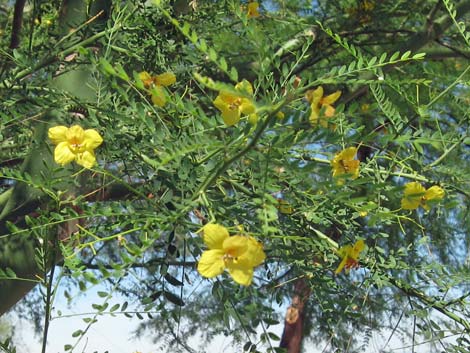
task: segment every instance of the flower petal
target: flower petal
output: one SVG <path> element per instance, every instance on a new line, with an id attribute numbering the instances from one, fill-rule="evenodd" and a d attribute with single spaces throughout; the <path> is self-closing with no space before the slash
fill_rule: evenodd
<path id="1" fill-rule="evenodd" d="M 246 115 L 252 114 L 255 113 L 256 109 L 255 105 L 253 103 L 250 99 L 244 98 L 243 97 L 241 102 L 242 102 L 240 106 L 240 112 Z"/>
<path id="2" fill-rule="evenodd" d="M 97 131 L 93 129 L 86 129 L 84 133 L 84 139 L 85 149 L 90 150 L 92 150 L 96 148 L 102 144 L 103 140 L 103 139 Z"/>
<path id="3" fill-rule="evenodd" d="M 422 198 L 425 193 L 425 189 L 420 183 L 416 182 L 410 182 L 405 185 L 404 195 L 401 201 L 401 207 L 404 209 L 411 210 L 416 209 L 420 206 Z"/>
<path id="4" fill-rule="evenodd" d="M 225 239 L 229 238 L 229 233 L 227 229 L 223 226 L 218 224 L 207 224 L 203 229 L 203 236 L 204 242 L 208 247 L 210 249 L 223 249 L 223 244 Z"/>
<path id="5" fill-rule="evenodd" d="M 351 179 L 356 179 L 359 175 L 359 169 L 360 161 L 358 160 L 344 160 L 343 163 L 343 167 L 345 174 L 349 174 L 351 175 Z"/>
<path id="6" fill-rule="evenodd" d="M 310 123 L 312 126 L 316 126 L 318 124 L 320 109 L 318 105 L 312 104 L 311 105 L 311 112 L 309 118 Z"/>
<path id="7" fill-rule="evenodd" d="M 222 116 L 224 123 L 228 126 L 232 126 L 238 123 L 240 119 L 240 112 L 238 109 L 234 110 L 226 109 L 222 111 Z"/>
<path id="8" fill-rule="evenodd" d="M 341 91 L 337 91 L 325 97 L 321 100 L 321 104 L 324 105 L 330 105 L 336 101 L 337 100 L 338 100 L 341 95 Z"/>
<path id="9" fill-rule="evenodd" d="M 436 200 L 436 201 L 440 200 L 444 198 L 445 194 L 444 190 L 440 187 L 438 186 L 433 186 L 426 190 L 425 194 L 425 198 L 428 200 Z"/>
<path id="10" fill-rule="evenodd" d="M 153 82 L 153 79 L 149 73 L 145 71 L 138 73 L 138 76 L 140 80 L 141 80 L 144 86 L 145 87 L 147 88 L 151 86 Z"/>
<path id="11" fill-rule="evenodd" d="M 404 197 L 401 201 L 401 208 L 407 210 L 412 210 L 417 209 L 420 205 L 420 199 L 412 198 L 408 197 Z"/>
<path id="12" fill-rule="evenodd" d="M 76 155 L 76 163 L 88 169 L 92 168 L 96 163 L 96 158 L 92 150 L 87 150 L 83 152 Z"/>
<path id="13" fill-rule="evenodd" d="M 154 105 L 158 106 L 159 107 L 163 107 L 166 103 L 167 99 L 166 98 L 166 93 L 162 86 L 155 86 L 151 91 L 151 99 Z"/>
<path id="14" fill-rule="evenodd" d="M 251 284 L 253 277 L 253 268 L 248 269 L 236 266 L 230 265 L 232 266 L 228 266 L 228 270 L 234 281 L 239 284 L 244 286 L 248 286 Z"/>
<path id="15" fill-rule="evenodd" d="M 220 93 L 215 99 L 213 102 L 214 106 L 221 111 L 228 109 L 228 106 L 227 102 L 225 102 L 222 95 Z"/>
<path id="16" fill-rule="evenodd" d="M 405 185 L 404 194 L 405 197 L 420 197 L 424 196 L 425 192 L 425 189 L 420 183 L 416 182 L 410 182 Z"/>
<path id="17" fill-rule="evenodd" d="M 343 150 L 338 154 L 338 158 L 344 160 L 353 160 L 357 152 L 357 148 L 353 147 L 350 147 Z"/>
<path id="18" fill-rule="evenodd" d="M 364 250 L 365 246 L 365 244 L 364 240 L 361 239 L 357 241 L 352 248 L 350 255 L 351 258 L 355 260 L 357 260 L 359 257 L 360 253 Z"/>
<path id="19" fill-rule="evenodd" d="M 247 94 L 251 96 L 253 95 L 253 88 L 250 82 L 244 79 L 245 80 L 243 80 L 235 85 L 235 89 L 240 92 Z"/>
<path id="20" fill-rule="evenodd" d="M 56 147 L 54 151 L 54 158 L 55 162 L 61 165 L 64 165 L 69 163 L 76 159 L 76 155 L 70 150 L 68 142 L 63 141 L 65 142 L 60 142 Z"/>
<path id="21" fill-rule="evenodd" d="M 218 96 L 214 99 L 213 103 L 214 103 L 215 107 L 221 111 L 227 109 L 229 109 L 231 105 L 234 105 L 240 97 L 239 97 L 228 92 L 225 92 L 221 91 Z"/>
<path id="22" fill-rule="evenodd" d="M 346 256 L 343 257 L 342 260 L 335 271 L 335 274 L 339 274 L 343 269 L 347 262 L 348 258 L 347 254 Z"/>
<path id="23" fill-rule="evenodd" d="M 248 3 L 247 8 L 247 14 L 248 18 L 256 18 L 260 16 L 258 9 L 259 7 L 259 3 L 255 1 L 253 2 Z"/>
<path id="24" fill-rule="evenodd" d="M 236 262 L 242 266 L 251 267 L 255 267 L 261 264 L 265 260 L 266 256 L 263 250 L 262 244 L 252 237 L 247 237 L 247 248 L 246 252 L 241 255 Z"/>
<path id="25" fill-rule="evenodd" d="M 314 90 L 310 90 L 306 92 L 305 97 L 306 99 L 311 105 L 318 106 L 322 97 L 323 97 L 323 90 L 322 86 L 319 86 L 318 88 Z"/>
<path id="26" fill-rule="evenodd" d="M 331 163 L 333 174 L 333 178 L 345 174 L 349 174 L 351 177 L 351 179 L 356 179 L 359 175 L 359 171 L 360 161 L 354 159 L 357 152 L 357 148 L 353 147 L 349 147 L 336 154 Z"/>
<path id="27" fill-rule="evenodd" d="M 340 247 L 337 251 L 337 253 L 339 257 L 343 257 L 347 256 L 351 253 L 352 249 L 352 246 L 350 244 Z"/>
<path id="28" fill-rule="evenodd" d="M 329 105 L 325 105 L 322 107 L 326 107 L 324 109 L 324 113 L 323 113 L 325 117 L 330 118 L 334 116 L 335 112 L 335 108 L 333 106 Z"/>
<path id="29" fill-rule="evenodd" d="M 67 129 L 65 136 L 66 134 L 66 139 L 69 143 L 78 144 L 82 144 L 85 136 L 84 133 L 85 133 L 82 127 L 78 125 L 75 125 Z"/>
<path id="30" fill-rule="evenodd" d="M 60 144 L 58 143 L 62 142 L 66 141 L 66 133 L 68 129 L 66 126 L 57 126 L 50 128 L 48 131 L 48 137 L 52 142 L 55 145 Z"/>
<path id="31" fill-rule="evenodd" d="M 229 255 L 233 258 L 236 259 L 242 256 L 248 249 L 248 238 L 244 236 L 237 235 L 226 238 L 223 243 L 223 245 L 224 253 Z"/>
<path id="32" fill-rule="evenodd" d="M 155 76 L 154 81 L 156 85 L 167 86 L 174 84 L 176 81 L 176 76 L 171 72 L 168 72 Z"/>
<path id="33" fill-rule="evenodd" d="M 225 268 L 224 259 L 223 261 L 224 251 L 217 249 L 212 250 L 207 250 L 203 252 L 201 257 L 198 263 L 197 269 L 200 274 L 205 277 L 210 278 L 214 277 L 221 274 Z"/>

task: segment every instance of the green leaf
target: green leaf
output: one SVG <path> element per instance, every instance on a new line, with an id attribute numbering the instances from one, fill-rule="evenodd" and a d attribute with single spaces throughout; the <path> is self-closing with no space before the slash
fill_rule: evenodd
<path id="1" fill-rule="evenodd" d="M 387 55 L 387 53 L 385 52 L 380 56 L 379 63 L 384 63 L 386 59 Z"/>
<path id="2" fill-rule="evenodd" d="M 16 274 L 15 273 L 11 268 L 7 267 L 5 270 L 5 272 L 7 276 L 8 277 L 12 279 L 17 278 Z"/>
<path id="3" fill-rule="evenodd" d="M 113 305 L 110 309 L 110 310 L 108 311 L 113 312 L 119 309 L 120 305 L 118 302 L 117 304 Z"/>
<path id="4" fill-rule="evenodd" d="M 416 53 L 418 54 L 414 54 L 412 58 L 412 59 L 417 60 L 423 59 L 426 55 L 426 53 Z"/>
<path id="5" fill-rule="evenodd" d="M 214 63 L 217 59 L 217 55 L 216 51 L 212 48 L 209 48 L 208 55 L 210 60 L 214 61 Z"/>
<path id="6" fill-rule="evenodd" d="M 163 293 L 166 299 L 178 306 L 184 306 L 185 304 L 181 298 L 173 293 L 168 291 L 164 291 Z"/>
<path id="7" fill-rule="evenodd" d="M 206 40 L 202 39 L 200 39 L 199 44 L 200 50 L 204 52 L 208 51 L 207 50 L 207 44 Z"/>
<path id="8" fill-rule="evenodd" d="M 411 55 L 411 51 L 407 51 L 401 56 L 401 60 L 405 60 Z"/>
<path id="9" fill-rule="evenodd" d="M 228 67 L 227 63 L 225 59 L 225 58 L 222 57 L 219 62 L 219 64 L 221 68 L 223 71 L 227 71 Z"/>
<path id="10" fill-rule="evenodd" d="M 129 81 L 130 79 L 128 75 L 125 71 L 121 65 L 122 64 L 117 63 L 115 66 L 116 74 L 116 76 L 120 78 L 125 81 Z"/>
<path id="11" fill-rule="evenodd" d="M 183 282 L 182 282 L 168 273 L 166 273 L 164 277 L 166 281 L 175 286 L 183 286 Z"/>
<path id="12" fill-rule="evenodd" d="M 181 31 L 184 35 L 189 36 L 190 30 L 190 24 L 187 22 L 185 22 L 181 28 Z"/>
<path id="13" fill-rule="evenodd" d="M 113 66 L 103 57 L 101 59 L 100 57 L 99 63 L 104 72 L 114 76 L 118 75 L 117 74 Z"/>
<path id="14" fill-rule="evenodd" d="M 72 333 L 72 337 L 76 338 L 77 337 L 78 337 L 83 334 L 83 331 L 81 330 L 77 330 Z"/>
<path id="15" fill-rule="evenodd" d="M 230 71 L 230 77 L 232 81 L 238 82 L 238 72 L 236 68 L 234 67 L 232 67 Z"/>
<path id="16" fill-rule="evenodd" d="M 389 59 L 390 63 L 391 62 L 397 61 L 395 60 L 399 57 L 400 53 L 401 52 L 397 51 L 393 53 Z"/>

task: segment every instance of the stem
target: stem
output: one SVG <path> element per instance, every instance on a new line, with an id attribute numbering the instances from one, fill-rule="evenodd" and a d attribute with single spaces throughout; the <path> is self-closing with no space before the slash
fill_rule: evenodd
<path id="1" fill-rule="evenodd" d="M 428 296 L 414 288 L 387 274 L 381 273 L 385 279 L 393 285 L 401 290 L 409 296 L 416 298 L 423 303 L 436 310 L 440 312 L 449 318 L 458 323 L 465 328 L 466 331 L 470 333 L 470 322 L 459 316 L 449 310 L 440 302 Z"/>
<path id="2" fill-rule="evenodd" d="M 207 177 L 205 181 L 201 185 L 198 190 L 194 193 L 192 199 L 194 200 L 202 193 L 212 184 L 216 181 L 219 176 L 226 171 L 231 164 L 240 158 L 253 148 L 261 137 L 263 133 L 269 124 L 275 117 L 276 114 L 286 102 L 283 99 L 277 106 L 267 117 L 256 132 L 254 136 L 248 144 L 242 149 L 231 157 L 226 160 L 222 162 L 220 166 L 215 173 Z"/>
<path id="3" fill-rule="evenodd" d="M 75 51 L 80 47 L 90 44 L 94 42 L 100 38 L 106 35 L 107 31 L 102 31 L 60 52 L 53 56 L 50 56 L 43 59 L 36 65 L 34 67 L 25 69 L 16 74 L 14 81 L 20 80 L 29 75 L 57 61 L 61 57 L 63 57 Z M 3 83 L 0 87 L 3 88 L 7 88 Z"/>
<path id="4" fill-rule="evenodd" d="M 463 136 L 459 141 L 455 143 L 448 149 L 439 157 L 434 161 L 427 166 L 423 167 L 426 169 L 430 169 L 437 165 L 441 162 L 446 158 L 448 154 L 461 144 L 467 136 Z"/>
<path id="5" fill-rule="evenodd" d="M 44 326 L 42 346 L 42 353 L 46 353 L 47 338 L 51 315 L 51 307 L 52 287 L 55 270 L 55 265 L 57 255 L 56 250 L 56 242 L 54 241 L 52 252 L 52 265 L 49 277 L 47 284 L 46 298 L 45 309 L 45 315 Z M 47 278 L 47 276 L 44 277 Z"/>

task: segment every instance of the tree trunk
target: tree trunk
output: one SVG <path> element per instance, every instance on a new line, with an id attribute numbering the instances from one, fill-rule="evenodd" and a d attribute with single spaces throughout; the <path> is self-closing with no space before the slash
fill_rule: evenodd
<path id="1" fill-rule="evenodd" d="M 296 280 L 294 287 L 294 293 L 291 304 L 286 311 L 285 324 L 280 344 L 280 348 L 286 348 L 288 353 L 300 353 L 303 337 L 303 325 L 305 317 L 305 307 L 311 292 L 311 290 L 304 278 Z"/>

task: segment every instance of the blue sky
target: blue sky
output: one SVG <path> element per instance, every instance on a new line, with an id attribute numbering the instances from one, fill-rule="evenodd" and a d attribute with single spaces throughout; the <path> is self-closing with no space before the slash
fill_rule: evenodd
<path id="1" fill-rule="evenodd" d="M 150 334 L 139 339 L 134 338 L 133 332 L 140 321 L 136 318 L 131 319 L 123 315 L 103 315 L 98 318 L 98 322 L 92 325 L 85 338 L 84 337 L 72 352 L 87 353 L 103 353 L 107 352 L 112 353 L 153 353 L 162 352 L 161 347 L 157 344 L 152 343 L 152 336 L 158 337 L 158 333 Z M 74 345 L 78 339 L 72 337 L 72 333 L 78 329 L 84 329 L 87 324 L 81 319 L 92 316 L 85 314 L 95 312 L 91 304 L 103 301 L 96 293 L 103 288 L 95 287 L 76 299 L 73 306 L 67 306 L 65 298 L 58 297 L 54 307 L 53 321 L 51 321 L 47 353 L 64 353 L 64 345 L 69 344 Z M 409 353 L 411 349 L 411 340 L 406 337 L 402 343 L 397 334 L 393 335 L 388 345 L 385 344 L 392 333 L 388 332 L 372 333 L 367 353 L 379 353 L 385 347 L 395 353 Z M 32 325 L 24 319 L 17 323 L 17 336 L 21 343 L 17 347 L 17 353 L 40 353 L 41 349 L 40 338 L 34 335 Z M 242 353 L 241 347 L 232 347 L 230 337 L 218 336 L 213 343 L 205 348 L 205 352 L 224 353 Z M 321 353 L 327 344 L 326 342 L 315 345 L 307 340 L 305 351 L 309 353 Z M 431 353 L 431 343 L 415 346 L 415 353 Z M 402 321 L 401 330 L 412 330 L 411 322 Z M 283 328 L 282 324 L 271 328 L 273 332 L 281 336 Z M 114 296 L 109 305 L 125 302 L 124 298 Z M 190 345 L 195 348 L 200 344 L 195 339 Z M 62 313 L 62 317 L 56 318 L 59 309 Z M 421 342 L 424 340 L 418 337 L 417 342 Z M 285 311 L 285 307 L 279 309 Z"/>

